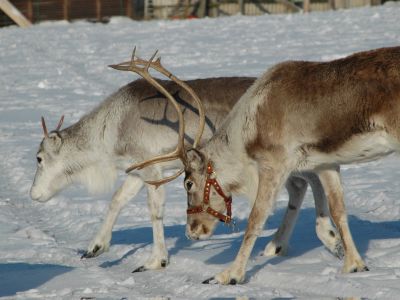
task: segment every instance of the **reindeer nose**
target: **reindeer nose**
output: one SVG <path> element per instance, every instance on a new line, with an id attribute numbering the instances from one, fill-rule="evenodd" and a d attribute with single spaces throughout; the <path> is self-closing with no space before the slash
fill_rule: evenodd
<path id="1" fill-rule="evenodd" d="M 42 197 L 42 194 L 38 191 L 34 189 L 32 189 L 30 193 L 30 196 L 32 200 L 37 201 Z"/>
<path id="2" fill-rule="evenodd" d="M 187 223 L 186 230 L 186 234 L 185 234 L 188 239 L 193 240 L 198 240 L 199 238 L 199 237 L 193 229 L 192 231 L 192 226 L 188 224 Z"/>
<path id="3" fill-rule="evenodd" d="M 30 196 L 32 200 L 37 201 L 41 201 L 41 200 L 43 197 L 43 193 L 38 189 L 33 186 L 32 187 L 30 191 Z"/>

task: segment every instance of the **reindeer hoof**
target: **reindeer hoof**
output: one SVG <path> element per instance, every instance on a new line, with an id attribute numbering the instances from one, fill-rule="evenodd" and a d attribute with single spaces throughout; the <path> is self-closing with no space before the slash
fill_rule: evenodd
<path id="1" fill-rule="evenodd" d="M 143 272 L 149 270 L 153 270 L 165 268 L 168 264 L 168 260 L 162 259 L 164 260 L 161 260 L 159 267 L 155 267 L 157 268 L 143 266 L 139 267 L 133 271 L 132 272 L 132 273 Z"/>
<path id="2" fill-rule="evenodd" d="M 209 278 L 203 281 L 202 284 L 216 284 L 217 282 L 214 277 L 210 277 L 212 278 Z"/>
<path id="3" fill-rule="evenodd" d="M 168 263 L 167 260 L 161 260 L 161 267 L 164 268 L 166 267 Z"/>
<path id="4" fill-rule="evenodd" d="M 354 273 L 361 272 L 369 271 L 369 268 L 366 266 L 362 266 L 364 267 L 355 268 L 350 271 L 350 273 Z"/>
<path id="5" fill-rule="evenodd" d="M 237 283 L 236 279 L 231 279 L 229 283 L 231 285 L 236 285 Z"/>
<path id="6" fill-rule="evenodd" d="M 96 245 L 93 249 L 92 251 L 88 251 L 84 252 L 85 253 L 81 256 L 81 260 L 82 259 L 92 258 L 97 256 L 101 254 L 102 252 L 98 251 L 102 248 L 100 246 Z"/>
<path id="7" fill-rule="evenodd" d="M 143 272 L 147 270 L 147 268 L 143 266 L 139 267 L 133 271 L 131 272 L 134 273 L 139 272 Z"/>

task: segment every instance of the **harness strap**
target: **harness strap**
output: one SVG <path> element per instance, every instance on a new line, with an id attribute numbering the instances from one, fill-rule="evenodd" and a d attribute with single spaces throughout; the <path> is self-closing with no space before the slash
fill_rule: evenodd
<path id="1" fill-rule="evenodd" d="M 209 161 L 207 168 L 207 174 L 208 174 L 204 190 L 204 194 L 203 201 L 202 205 L 192 207 L 187 209 L 187 214 L 194 214 L 198 213 L 205 212 L 217 218 L 222 222 L 226 223 L 230 223 L 232 220 L 232 197 L 227 197 L 220 186 L 215 178 L 210 178 L 214 171 L 210 162 Z M 224 200 L 226 208 L 227 214 L 225 215 L 219 212 L 212 208 L 209 204 L 209 198 L 211 190 L 213 186 L 216 191 Z"/>

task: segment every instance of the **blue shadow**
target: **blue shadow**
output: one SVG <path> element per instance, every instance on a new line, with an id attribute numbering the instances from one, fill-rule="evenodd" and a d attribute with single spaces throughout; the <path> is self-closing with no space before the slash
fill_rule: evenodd
<path id="1" fill-rule="evenodd" d="M 0 297 L 14 295 L 18 292 L 21 292 L 36 288 L 53 278 L 64 273 L 71 271 L 74 268 L 59 265 L 43 264 L 14 263 L 13 263 L 4 263 L 0 265 Z"/>
<path id="2" fill-rule="evenodd" d="M 355 216 L 349 215 L 349 225 L 356 245 L 361 256 L 365 256 L 371 240 L 379 240 L 400 238 L 400 221 L 394 221 L 373 222 L 360 219 Z M 268 259 L 267 264 L 276 264 L 291 257 L 297 257 L 322 245 L 315 232 L 315 208 L 306 208 L 301 211 L 290 242 L 291 247 L 287 257 L 277 257 Z M 120 263 L 125 257 L 133 254 L 138 248 L 152 244 L 152 229 L 150 226 L 123 230 L 113 232 L 112 244 L 127 244 L 138 245 L 131 251 L 130 251 L 122 258 L 112 262 L 107 262 L 102 266 L 107 267 Z M 230 237 L 228 236 L 215 242 L 220 245 L 221 251 L 209 258 L 206 262 L 212 264 L 225 264 L 234 260 L 242 242 L 242 236 L 234 236 Z M 188 240 L 185 236 L 185 225 L 175 225 L 171 226 L 165 226 L 165 238 L 177 238 L 175 245 L 168 250 L 171 256 L 178 254 L 181 250 L 190 251 L 201 251 L 203 250 L 190 247 L 194 241 Z M 266 228 L 271 229 L 277 229 L 282 221 L 286 208 L 280 208 L 275 210 L 274 214 L 270 216 L 267 222 Z M 259 255 L 264 249 L 266 245 L 272 238 L 272 236 L 258 237 L 253 252 L 253 257 Z M 214 235 L 229 234 L 231 229 L 219 223 Z M 247 225 L 247 220 L 243 219 L 237 221 L 237 226 L 240 231 L 244 231 Z"/>

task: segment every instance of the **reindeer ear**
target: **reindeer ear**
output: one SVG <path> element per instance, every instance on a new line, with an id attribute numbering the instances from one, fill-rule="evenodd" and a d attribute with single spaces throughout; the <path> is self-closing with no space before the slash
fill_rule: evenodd
<path id="1" fill-rule="evenodd" d="M 188 167 L 194 171 L 198 172 L 202 172 L 205 170 L 205 166 L 206 158 L 204 154 L 198 150 L 194 149 L 189 149 L 187 152 L 187 157 Z"/>
<path id="2" fill-rule="evenodd" d="M 58 151 L 62 144 L 62 139 L 59 133 L 57 132 L 51 132 L 45 139 L 45 143 L 50 149 L 54 151 Z"/>

